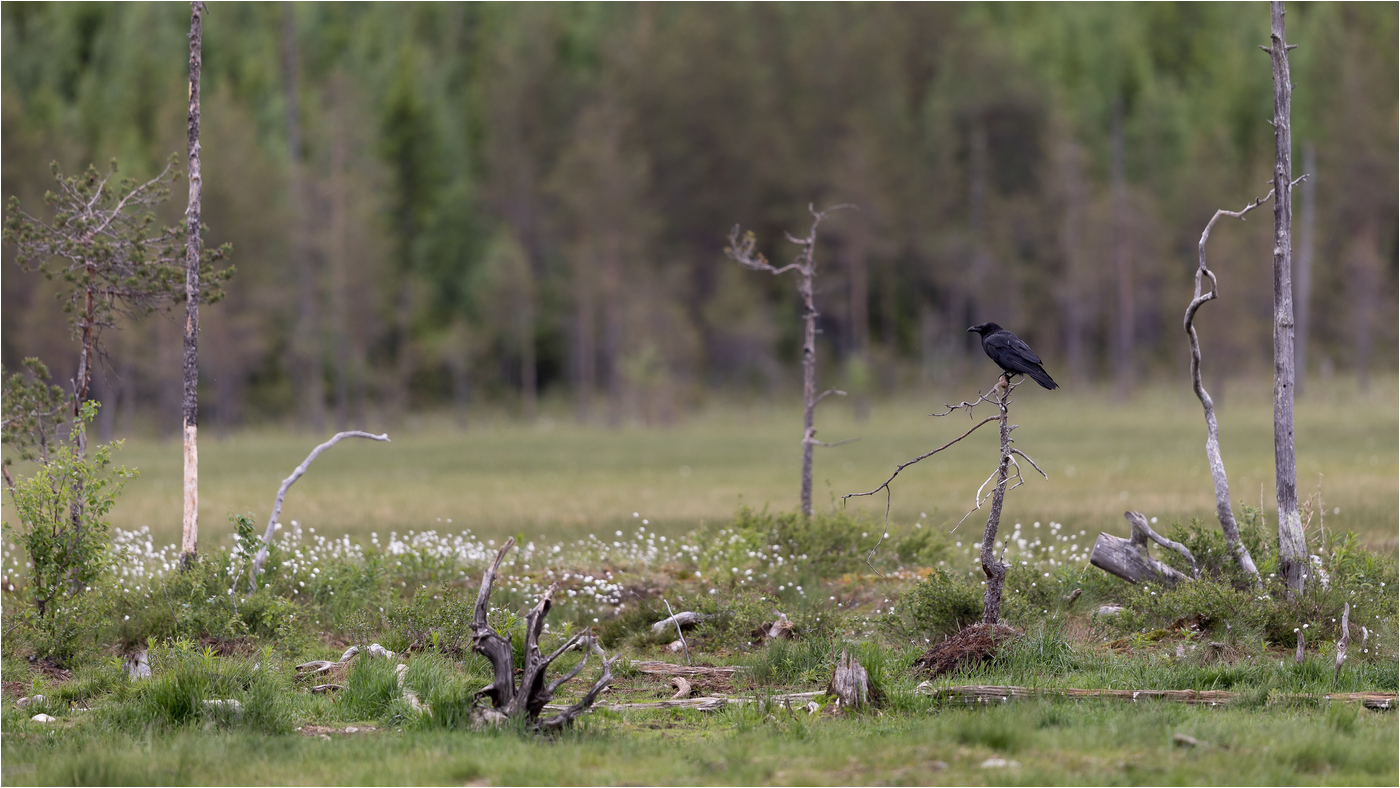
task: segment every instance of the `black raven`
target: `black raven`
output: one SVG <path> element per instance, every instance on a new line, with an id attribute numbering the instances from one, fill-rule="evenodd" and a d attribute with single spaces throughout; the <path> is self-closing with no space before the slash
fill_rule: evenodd
<path id="1" fill-rule="evenodd" d="M 981 335 L 984 352 L 1009 375 L 1023 374 L 1029 376 L 1045 389 L 1052 390 L 1059 387 L 1041 366 L 1042 361 L 1019 337 L 995 323 L 990 322 L 970 327 L 968 331 Z"/>

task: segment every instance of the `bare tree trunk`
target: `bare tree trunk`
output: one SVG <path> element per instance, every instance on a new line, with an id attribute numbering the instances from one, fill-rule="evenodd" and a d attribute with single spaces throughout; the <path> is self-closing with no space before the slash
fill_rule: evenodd
<path id="1" fill-rule="evenodd" d="M 1316 160 L 1314 144 L 1310 141 L 1303 145 L 1304 169 L 1307 178 L 1302 184 L 1302 223 L 1297 278 L 1294 284 L 1294 296 L 1296 319 L 1295 342 L 1295 395 L 1303 396 L 1307 370 L 1306 355 L 1310 323 L 1310 300 L 1312 285 L 1312 265 L 1315 248 L 1314 233 L 1316 206 Z"/>
<path id="2" fill-rule="evenodd" d="M 333 329 L 333 338 L 335 416 L 338 430 L 343 428 L 349 422 L 351 407 L 351 378 L 359 373 L 352 369 L 350 344 L 352 340 L 349 316 L 349 284 L 346 234 L 348 230 L 346 169 L 347 145 L 340 115 L 338 95 L 333 113 L 334 123 L 329 149 L 330 162 L 328 247 L 329 256 L 331 318 Z M 332 78 L 332 94 L 339 94 L 340 79 Z"/>
<path id="3" fill-rule="evenodd" d="M 1125 168 L 1124 114 L 1123 100 L 1121 96 L 1114 99 L 1110 140 L 1111 152 L 1111 174 L 1113 201 L 1113 237 L 1117 303 L 1117 314 L 1114 358 L 1116 366 L 1117 396 L 1127 398 L 1133 390 L 1133 370 L 1135 309 L 1131 259 L 1129 245 L 1127 190 Z"/>
<path id="4" fill-rule="evenodd" d="M 816 322 L 819 315 L 814 304 L 813 279 L 815 273 L 810 264 L 801 274 L 798 285 L 799 296 L 802 302 L 804 325 L 804 335 L 802 353 L 803 375 L 803 400 L 804 404 L 800 504 L 803 517 L 810 517 L 813 512 L 811 499 L 812 493 L 813 451 L 815 444 L 814 412 L 816 401 L 816 351 L 815 346 Z"/>
<path id="5" fill-rule="evenodd" d="M 1273 259 L 1274 267 L 1274 431 L 1280 562 L 1280 571 L 1292 596 L 1304 592 L 1307 550 L 1297 501 L 1293 411 L 1295 364 L 1291 268 L 1291 86 L 1284 29 L 1284 3 L 1278 0 L 1271 3 L 1271 54 L 1273 70 L 1275 116 L 1274 216 L 1275 222 Z"/>
<path id="6" fill-rule="evenodd" d="M 183 511 L 182 566 L 188 567 L 196 558 L 198 541 L 198 457 L 197 448 L 198 380 L 198 343 L 200 282 L 202 185 L 200 135 L 200 74 L 202 62 L 202 12 L 205 5 L 199 0 L 193 0 L 189 45 L 189 102 L 187 132 L 189 193 L 186 215 L 186 317 L 184 329 L 183 386 L 182 414 L 184 471 L 183 476 Z"/>
<path id="7" fill-rule="evenodd" d="M 283 6 L 282 44 L 284 91 L 289 153 L 289 199 L 292 222 L 292 246 L 293 266 L 298 276 L 298 314 L 291 342 L 291 370 L 303 401 L 303 413 L 317 433 L 323 432 L 325 416 L 325 397 L 321 366 L 316 285 L 306 192 L 304 152 L 301 131 L 298 62 L 295 15 L 296 4 L 290 3 Z"/>
<path id="8" fill-rule="evenodd" d="M 999 621 L 1004 582 L 1010 566 L 999 559 L 995 552 L 995 542 L 1006 491 L 1012 454 L 1010 436 L 1011 426 L 1008 422 L 1008 405 L 1011 389 L 1004 374 L 999 381 L 994 394 L 999 412 L 1000 458 L 992 500 L 980 552 L 982 568 L 986 577 L 983 623 L 995 624 Z"/>

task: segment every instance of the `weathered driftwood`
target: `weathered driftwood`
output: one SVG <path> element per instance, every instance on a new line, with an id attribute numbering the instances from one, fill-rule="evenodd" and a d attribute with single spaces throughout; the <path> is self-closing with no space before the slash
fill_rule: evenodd
<path id="1" fill-rule="evenodd" d="M 1182 573 L 1153 557 L 1148 550 L 1148 542 L 1152 541 L 1181 553 L 1198 573 L 1194 556 L 1183 545 L 1161 536 L 1152 530 L 1141 513 L 1130 511 L 1124 514 L 1131 524 L 1132 530 L 1130 539 L 1124 539 L 1104 533 L 1100 534 L 1090 555 L 1090 563 L 1109 573 L 1134 583 L 1151 582 L 1172 586 L 1188 578 Z"/>
<path id="2" fill-rule="evenodd" d="M 689 697 L 692 691 L 692 686 L 689 681 L 684 678 L 679 676 L 671 677 L 671 686 L 675 687 L 677 691 L 670 700 L 676 700 L 685 699 Z"/>
<path id="3" fill-rule="evenodd" d="M 294 469 L 293 473 L 282 482 L 277 493 L 261 545 L 255 557 L 250 576 L 250 588 L 256 591 L 257 581 L 268 553 L 268 547 L 274 535 L 286 493 L 289 489 L 309 468 L 312 462 L 323 452 L 332 447 L 342 439 L 352 437 L 364 438 L 384 442 L 390 442 L 387 434 L 376 435 L 361 431 L 346 431 L 338 433 L 329 440 L 313 449 L 303 462 Z"/>
<path id="4" fill-rule="evenodd" d="M 662 675 L 672 676 L 676 675 L 731 676 L 742 668 L 735 666 L 707 666 L 683 665 L 660 661 L 633 661 L 628 664 L 633 669 L 645 674 Z"/>
<path id="5" fill-rule="evenodd" d="M 558 583 L 550 586 L 525 618 L 525 663 L 518 686 L 515 682 L 514 656 L 510 640 L 497 633 L 488 623 L 489 597 L 504 555 L 516 544 L 513 536 L 503 545 L 482 579 L 471 627 L 473 634 L 473 650 L 485 657 L 494 667 L 494 681 L 475 696 L 490 699 L 493 707 L 479 710 L 478 723 L 500 724 L 509 719 L 524 719 L 536 730 L 555 730 L 570 724 L 593 705 L 597 697 L 612 681 L 611 667 L 619 657 L 608 658 L 594 638 L 584 633 L 574 635 L 548 656 L 542 655 L 538 643 Z M 578 702 L 545 719 L 539 716 L 561 685 L 577 676 L 587 664 L 590 650 L 601 657 L 603 674 Z M 584 657 L 574 669 L 550 683 L 545 683 L 545 671 L 552 662 L 576 646 L 583 651 Z"/>
<path id="6" fill-rule="evenodd" d="M 838 708 L 860 709 L 872 703 L 873 699 L 868 673 L 856 658 L 843 649 L 827 689 L 827 694 L 835 699 Z"/>
<path id="7" fill-rule="evenodd" d="M 684 653 L 688 665 L 691 661 L 688 648 L 681 630 L 681 623 L 677 618 L 668 601 L 663 597 L 662 599 L 666 606 L 670 619 L 675 627 L 682 650 Z"/>
<path id="8" fill-rule="evenodd" d="M 711 617 L 707 615 L 690 611 L 684 611 L 673 615 L 654 623 L 651 627 L 653 633 L 658 635 L 663 634 L 668 627 L 687 627 L 695 625 Z"/>
<path id="9" fill-rule="evenodd" d="M 336 661 L 324 660 L 314 660 L 294 666 L 300 678 L 309 678 L 316 675 L 347 667 L 350 661 L 361 652 L 359 647 L 352 645 L 344 651 L 340 659 Z M 377 644 L 371 644 L 370 651 L 371 655 L 383 656 L 387 655 L 392 657 L 393 653 L 384 649 Z M 374 650 L 378 648 L 378 654 Z"/>
<path id="10" fill-rule="evenodd" d="M 826 690 L 759 697 L 750 697 L 715 695 L 693 698 L 634 703 L 597 703 L 596 707 L 613 711 L 648 711 L 670 709 L 685 709 L 699 711 L 718 711 L 730 704 L 738 705 L 759 702 L 789 706 L 794 703 L 804 703 L 826 694 Z M 561 705 L 548 705 L 545 709 L 556 710 L 566 708 Z"/>
<path id="11" fill-rule="evenodd" d="M 1168 690 L 1129 690 L 1054 688 L 1037 688 L 977 685 L 938 687 L 924 681 L 915 689 L 917 693 L 945 700 L 970 704 L 997 703 L 1036 698 L 1093 699 L 1111 699 L 1132 702 L 1151 700 L 1211 706 L 1225 705 L 1239 699 L 1242 693 L 1226 691 Z M 1367 709 L 1388 710 L 1396 708 L 1397 693 L 1363 692 L 1359 693 L 1330 693 L 1319 696 L 1290 694 L 1277 696 L 1276 699 L 1285 701 L 1316 700 L 1363 704 Z"/>

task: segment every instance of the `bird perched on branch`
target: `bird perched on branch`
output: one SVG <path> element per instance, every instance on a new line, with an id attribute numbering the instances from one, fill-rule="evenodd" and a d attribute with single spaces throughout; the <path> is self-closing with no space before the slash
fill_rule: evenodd
<path id="1" fill-rule="evenodd" d="M 1033 379 L 1042 387 L 1050 391 L 1059 387 L 1042 367 L 1042 360 L 1029 348 L 1027 344 L 1013 333 L 1002 328 L 996 323 L 989 322 L 970 327 L 967 331 L 981 335 L 983 348 L 989 357 L 1009 375 L 1026 375 Z"/>

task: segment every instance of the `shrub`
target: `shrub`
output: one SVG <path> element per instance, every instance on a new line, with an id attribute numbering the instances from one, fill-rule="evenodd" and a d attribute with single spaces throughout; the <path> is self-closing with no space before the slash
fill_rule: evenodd
<path id="1" fill-rule="evenodd" d="M 893 615 L 885 618 L 885 627 L 900 638 L 918 637 L 939 638 L 980 620 L 983 606 L 982 592 L 977 588 L 960 580 L 948 571 L 937 567 L 924 579 L 905 592 L 895 605 Z"/>

